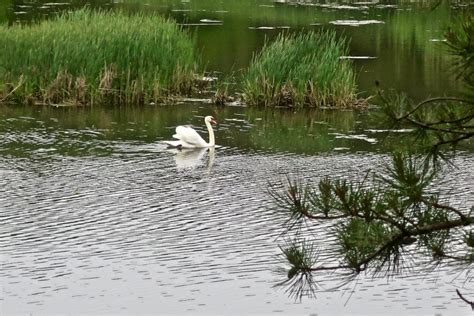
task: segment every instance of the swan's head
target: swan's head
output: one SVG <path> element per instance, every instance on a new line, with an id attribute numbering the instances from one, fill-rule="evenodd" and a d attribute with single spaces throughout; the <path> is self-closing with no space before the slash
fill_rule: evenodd
<path id="1" fill-rule="evenodd" d="M 217 124 L 217 121 L 212 117 L 214 116 L 206 116 L 205 118 L 205 122 L 208 123 L 215 124 L 213 125 Z"/>

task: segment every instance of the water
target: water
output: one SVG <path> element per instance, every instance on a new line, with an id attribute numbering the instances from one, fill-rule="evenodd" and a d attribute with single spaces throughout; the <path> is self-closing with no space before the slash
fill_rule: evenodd
<path id="1" fill-rule="evenodd" d="M 364 275 L 345 285 L 343 275 L 321 274 L 316 299 L 296 302 L 274 284 L 283 280 L 278 245 L 285 243 L 280 237 L 287 217 L 278 210 L 267 192 L 268 183 L 283 180 L 287 174 L 315 182 L 325 176 L 361 179 L 369 169 L 376 170 L 389 159 L 390 152 L 412 145 L 400 138 L 407 130 L 389 131 L 387 124 L 362 111 L 269 111 L 239 107 L 215 107 L 202 102 L 158 107 L 100 108 L 0 107 L 0 250 L 1 314 L 219 314 L 365 314 L 393 314 L 468 315 L 470 308 L 457 297 L 454 289 L 459 289 L 469 298 L 474 297 L 472 271 L 443 266 L 423 270 L 421 258 L 406 258 L 405 264 L 410 267 L 405 273 L 390 280 Z M 177 2 L 166 0 L 39 1 L 5 0 L 0 2 L 0 21 L 12 24 L 47 18 L 60 11 L 84 6 L 156 11 L 172 17 L 195 34 L 207 68 L 220 74 L 245 68 L 254 52 L 280 32 L 325 28 L 334 28 L 351 39 L 349 58 L 354 59 L 361 94 L 367 96 L 374 92 L 374 80 L 380 81 L 383 87 L 403 90 L 413 98 L 456 93 L 460 88 L 449 72 L 451 57 L 442 49 L 443 29 L 463 10 L 471 10 L 472 4 L 443 2 L 433 10 L 426 5 L 402 2 L 358 3 L 295 2 L 195 0 Z M 193 124 L 206 139 L 202 118 L 210 113 L 218 119 L 215 151 L 169 151 L 159 141 L 170 139 L 176 124 Z M 471 144 L 462 148 L 455 162 L 459 168 L 446 173 L 444 187 L 450 202 L 461 207 L 473 204 L 474 150 Z M 306 232 L 327 254 L 321 259 L 335 264 L 337 259 L 331 246 L 334 241 L 323 226 L 309 227 Z"/>
<path id="2" fill-rule="evenodd" d="M 164 107 L 107 109 L 0 107 L 0 187 L 3 191 L 0 197 L 2 223 L 0 227 L 2 306 L 2 314 L 140 314 L 300 314 L 381 313 L 468 314 L 468 307 L 456 297 L 456 287 L 472 296 L 472 276 L 466 284 L 466 271 L 440 266 L 432 272 L 417 269 L 417 260 L 409 259 L 406 264 L 413 267 L 403 275 L 390 280 L 362 275 L 355 281 L 334 290 L 345 279 L 331 274 L 321 276 L 317 299 L 296 302 L 275 284 L 286 277 L 277 270 L 284 265 L 280 260 L 278 245 L 285 242 L 279 237 L 287 217 L 276 208 L 267 191 L 268 183 L 282 180 L 288 174 L 316 182 L 324 176 L 359 178 L 369 169 L 377 168 L 388 159 L 387 137 L 365 113 L 349 112 L 317 112 L 293 114 L 284 110 L 271 112 L 244 108 L 215 108 L 200 103 Z M 170 151 L 158 141 L 170 138 L 177 122 L 202 126 L 203 115 L 212 113 L 221 122 L 216 131 L 218 148 L 210 152 L 202 150 L 188 152 Z M 462 167 L 447 174 L 446 189 L 451 191 L 451 202 L 473 204 L 474 159 L 469 149 L 461 153 L 455 162 Z M 324 229 L 312 229 L 307 232 L 323 249 L 330 248 L 332 239 Z M 284 139 L 323 132 L 327 134 L 295 142 L 292 148 Z M 336 257 L 330 252 L 323 260 L 335 263 Z"/>

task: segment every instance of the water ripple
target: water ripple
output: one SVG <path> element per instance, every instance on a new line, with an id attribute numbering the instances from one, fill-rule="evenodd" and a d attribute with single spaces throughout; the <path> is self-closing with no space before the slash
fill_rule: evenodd
<path id="1" fill-rule="evenodd" d="M 287 216 L 277 211 L 266 190 L 269 181 L 279 181 L 289 174 L 314 182 L 325 176 L 363 176 L 365 170 L 381 164 L 387 158 L 374 154 L 355 154 L 308 156 L 259 152 L 246 152 L 233 148 L 216 149 L 213 165 L 205 165 L 210 153 L 204 152 L 203 163 L 193 168 L 177 169 L 173 156 L 157 144 L 138 147 L 124 143 L 115 154 L 107 157 L 51 157 L 39 173 L 34 170 L 35 161 L 18 159 L 17 167 L 0 157 L 0 170 L 9 170 L 1 174 L 0 186 L 10 188 L 0 196 L 2 224 L 0 231 L 0 245 L 3 257 L 0 272 L 4 286 L 3 300 L 7 311 L 28 312 L 31 304 L 39 311 L 76 310 L 87 312 L 99 307 L 91 297 L 111 305 L 117 304 L 117 298 L 132 295 L 130 299 L 115 306 L 139 311 L 145 306 L 174 312 L 179 301 L 181 313 L 185 308 L 203 312 L 208 307 L 226 299 L 226 295 L 238 296 L 252 307 L 261 306 L 259 297 L 264 297 L 282 312 L 305 311 L 312 302 L 290 305 L 283 292 L 270 290 L 278 276 L 273 273 L 278 252 L 277 240 Z M 422 293 L 411 298 L 413 284 L 435 284 L 415 278 L 402 288 L 397 280 L 383 290 L 385 299 L 381 300 L 374 291 L 378 286 L 387 286 L 386 282 L 372 281 L 366 283 L 362 281 L 354 300 L 367 299 L 375 306 L 379 303 L 394 308 L 402 303 L 409 310 L 416 309 L 416 300 Z M 459 305 L 441 290 L 430 299 L 437 302 L 433 309 L 442 308 L 442 304 Z M 469 183 L 474 174 L 455 171 L 448 178 L 448 183 Z M 472 191 L 461 189 L 455 199 L 472 200 Z M 312 228 L 307 232 L 328 243 L 335 242 Z M 472 156 L 460 156 L 460 163 L 474 165 Z M 143 303 L 151 296 L 161 297 L 156 303 Z M 327 288 L 334 286 L 334 281 L 327 280 Z M 451 291 L 450 285 L 439 285 L 447 291 Z M 417 289 L 423 293 L 431 293 L 430 289 Z M 118 307 L 107 311 L 122 311 Z M 338 309 L 320 309 L 334 312 Z M 59 298 L 66 302 L 58 305 Z"/>

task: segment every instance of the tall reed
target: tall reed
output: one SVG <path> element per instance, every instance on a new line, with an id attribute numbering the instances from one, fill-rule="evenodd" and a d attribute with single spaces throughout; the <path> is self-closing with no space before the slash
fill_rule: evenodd
<path id="1" fill-rule="evenodd" d="M 92 11 L 87 8 L 70 13 L 64 13 L 53 19 L 28 26 L 0 26 L 0 89 L 3 84 L 3 95 L 0 100 L 22 102 L 26 100 L 33 100 L 48 103 L 71 102 L 85 104 L 108 102 L 119 104 L 137 104 L 157 102 L 171 95 L 190 93 L 196 66 L 195 40 L 174 22 L 160 16 L 141 13 L 128 14 L 117 11 Z"/>
<path id="2" fill-rule="evenodd" d="M 337 37 L 334 31 L 310 32 L 302 34 L 291 34 L 281 33 L 272 43 L 266 43 L 261 51 L 253 57 L 250 67 L 243 75 L 243 83 L 244 98 L 247 104 L 252 105 L 275 106 L 288 106 L 301 107 L 305 106 L 322 107 L 347 107 L 356 103 L 356 85 L 355 76 L 349 61 L 340 59 L 342 55 L 347 55 L 347 41 L 343 38 Z"/>

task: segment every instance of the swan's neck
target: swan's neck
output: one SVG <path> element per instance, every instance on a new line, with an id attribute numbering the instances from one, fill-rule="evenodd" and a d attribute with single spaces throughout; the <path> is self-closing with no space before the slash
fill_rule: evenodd
<path id="1" fill-rule="evenodd" d="M 214 147 L 215 145 L 215 138 L 213 129 L 210 123 L 208 122 L 206 122 L 207 130 L 208 128 L 209 137 L 209 141 L 208 146 L 210 147 Z"/>

